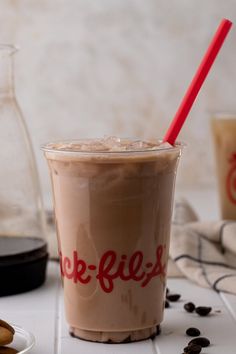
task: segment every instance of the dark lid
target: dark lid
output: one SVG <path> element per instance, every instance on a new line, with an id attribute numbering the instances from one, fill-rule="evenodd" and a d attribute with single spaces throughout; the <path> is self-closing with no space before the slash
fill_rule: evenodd
<path id="1" fill-rule="evenodd" d="M 25 262 L 27 262 L 35 259 L 41 257 L 47 253 L 47 245 L 45 241 L 41 238 L 27 237 L 22 237 L 0 236 L 0 266 Z"/>
<path id="2" fill-rule="evenodd" d="M 47 244 L 43 239 L 31 237 L 10 237 L 0 236 L 0 280 L 1 278 L 0 296 L 3 296 L 15 294 L 31 290 L 41 285 L 45 281 L 46 269 L 46 265 L 48 256 L 47 251 Z"/>

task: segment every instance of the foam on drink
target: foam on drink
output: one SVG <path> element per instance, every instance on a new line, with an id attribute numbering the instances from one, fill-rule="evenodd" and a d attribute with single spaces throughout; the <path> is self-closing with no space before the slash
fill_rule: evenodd
<path id="1" fill-rule="evenodd" d="M 167 142 L 162 142 L 159 140 L 139 140 L 115 137 L 114 136 L 97 139 L 86 139 L 68 142 L 64 142 L 50 143 L 46 145 L 47 149 L 52 150 L 64 151 L 98 152 L 121 152 L 128 151 L 126 152 L 135 151 L 150 151 L 158 149 L 164 149 L 173 147 Z"/>

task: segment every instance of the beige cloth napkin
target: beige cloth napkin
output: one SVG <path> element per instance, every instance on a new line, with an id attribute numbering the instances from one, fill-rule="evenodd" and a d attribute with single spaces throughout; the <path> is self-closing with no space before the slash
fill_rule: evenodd
<path id="1" fill-rule="evenodd" d="M 170 251 L 170 257 L 171 261 L 169 265 L 168 276 L 178 276 L 182 275 L 202 286 L 211 288 L 217 291 L 223 291 L 236 294 L 236 221 L 200 222 L 195 212 L 186 200 L 181 200 L 175 203 L 171 236 Z"/>

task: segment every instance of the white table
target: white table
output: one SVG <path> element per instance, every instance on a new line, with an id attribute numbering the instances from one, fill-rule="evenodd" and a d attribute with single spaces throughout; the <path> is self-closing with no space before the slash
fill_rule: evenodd
<path id="1" fill-rule="evenodd" d="M 55 262 L 49 262 L 47 282 L 39 289 L 20 295 L 0 298 L 0 317 L 6 320 L 24 327 L 32 332 L 36 338 L 36 344 L 31 354 L 107 354 L 177 354 L 181 354 L 184 347 L 191 338 L 185 335 L 185 330 L 192 325 L 199 328 L 204 336 L 208 337 L 213 342 L 211 346 L 201 352 L 205 354 L 234 354 L 236 350 L 236 296 L 225 294 L 219 294 L 211 290 L 199 287 L 185 279 L 168 279 L 168 286 L 172 291 L 182 294 L 181 300 L 172 304 L 171 308 L 165 310 L 165 319 L 162 325 L 162 334 L 154 339 L 136 343 L 114 345 L 91 343 L 76 339 L 69 336 L 64 316 L 63 303 L 59 272 L 59 265 Z M 210 200 L 212 206 L 215 199 L 206 191 L 192 193 L 192 197 L 197 203 L 199 215 L 212 219 L 217 212 L 217 207 L 209 209 L 203 200 Z M 186 313 L 183 309 L 183 304 L 188 301 L 192 301 L 199 305 L 209 305 L 213 307 L 213 314 L 203 319 L 195 314 Z"/>

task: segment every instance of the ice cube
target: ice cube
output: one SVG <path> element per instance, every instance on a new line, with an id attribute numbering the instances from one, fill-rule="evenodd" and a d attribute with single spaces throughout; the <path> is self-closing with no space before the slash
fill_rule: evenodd
<path id="1" fill-rule="evenodd" d="M 101 140 L 103 144 L 107 147 L 108 150 L 119 151 L 121 146 L 121 139 L 115 136 L 106 136 Z"/>

